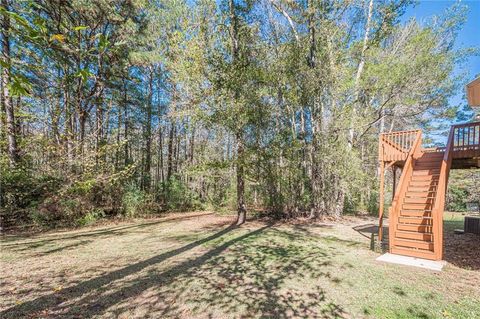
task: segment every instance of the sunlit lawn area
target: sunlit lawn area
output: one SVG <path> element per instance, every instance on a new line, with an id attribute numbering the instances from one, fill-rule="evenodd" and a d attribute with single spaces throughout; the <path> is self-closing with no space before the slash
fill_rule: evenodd
<path id="1" fill-rule="evenodd" d="M 317 318 L 480 318 L 480 270 L 474 266 L 465 266 L 461 263 L 448 263 L 441 274 L 426 270 L 375 262 L 378 254 L 369 250 L 370 238 L 355 231 L 354 226 L 372 223 L 374 219 L 353 217 L 335 225 L 298 223 L 292 224 L 251 221 L 239 228 L 229 226 L 234 217 L 202 213 L 174 214 L 163 218 L 94 227 L 75 231 L 53 232 L 29 237 L 21 236 L 3 236 L 1 244 L 1 318 L 145 318 L 236 318 L 241 317 L 286 318 L 294 317 Z M 446 215 L 446 232 L 462 227 L 459 215 Z M 479 237 L 461 237 L 479 243 Z"/>

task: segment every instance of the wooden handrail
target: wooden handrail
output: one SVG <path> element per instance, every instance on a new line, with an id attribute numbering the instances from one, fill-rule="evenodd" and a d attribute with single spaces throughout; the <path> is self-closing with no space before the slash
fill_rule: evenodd
<path id="1" fill-rule="evenodd" d="M 480 148 L 480 122 L 470 122 L 472 123 L 467 123 L 451 126 L 454 130 L 453 139 L 453 146 L 454 150 L 463 150 L 476 149 Z"/>
<path id="2" fill-rule="evenodd" d="M 480 121 L 475 121 L 477 122 L 470 122 L 466 123 L 458 124 L 453 125 L 454 128 L 460 128 L 473 126 L 480 125 Z"/>
<path id="3" fill-rule="evenodd" d="M 416 131 L 416 136 L 412 146 L 408 153 L 404 167 L 398 184 L 400 187 L 396 191 L 393 198 L 391 206 L 389 209 L 389 221 L 393 227 L 390 227 L 389 238 L 390 247 L 394 246 L 395 237 L 392 229 L 396 229 L 396 224 L 398 221 L 398 212 L 399 208 L 398 203 L 401 203 L 403 199 L 402 197 L 406 193 L 407 183 L 405 181 L 413 172 L 414 159 L 420 156 L 421 152 L 422 131 Z M 383 214 L 379 224 L 383 226 Z"/>
<path id="4" fill-rule="evenodd" d="M 380 197 L 380 208 L 379 235 L 381 234 L 383 219 L 383 193 L 384 177 L 383 172 L 392 165 L 403 166 L 402 174 L 397 188 L 394 192 L 391 207 L 389 208 L 390 232 L 389 236 L 390 252 L 437 260 L 441 260 L 443 256 L 443 215 L 450 169 L 452 168 L 452 163 L 458 159 L 474 158 L 480 155 L 480 122 L 474 122 L 451 126 L 446 147 L 421 148 L 421 131 L 399 132 L 381 135 L 380 139 L 379 158 L 381 162 Z M 431 193 L 433 197 L 427 197 L 425 202 L 427 206 L 432 202 L 431 210 L 426 209 L 417 209 L 414 203 L 423 202 L 418 200 L 407 200 L 408 188 L 412 180 L 418 181 L 426 179 L 422 175 L 428 176 L 431 181 L 427 194 Z M 408 220 L 409 216 L 416 217 L 416 213 L 411 213 L 410 210 L 423 211 L 421 222 L 422 226 L 418 227 L 419 236 L 410 234 L 409 228 L 414 230 L 419 220 Z M 418 191 L 412 188 L 412 192 Z M 399 228 L 400 222 L 403 228 Z M 419 170 L 418 174 L 413 171 Z M 423 154 L 436 153 L 432 155 Z M 405 220 L 400 219 L 405 216 Z M 414 136 L 411 132 L 415 132 Z"/>
<path id="5" fill-rule="evenodd" d="M 435 259 L 441 260 L 443 255 L 443 214 L 445 202 L 446 192 L 447 190 L 449 173 L 452 161 L 452 152 L 454 141 L 455 130 L 456 126 L 452 126 L 450 132 L 447 144 L 444 155 L 442 161 L 437 189 L 436 199 L 433 206 L 432 211 L 432 215 L 434 223 L 433 227 L 436 231 L 433 232 L 438 235 L 434 240 L 434 249 Z"/>
<path id="6" fill-rule="evenodd" d="M 421 142 L 421 135 L 422 137 L 421 131 L 417 131 L 417 135 L 413 145 L 414 145 L 410 150 L 407 156 L 407 159 L 403 169 L 406 170 L 413 169 L 413 160 L 414 156 L 419 154 Z M 395 192 L 393 201 L 398 201 L 401 191 L 401 189 L 397 189 L 396 194 Z M 402 174 L 399 182 L 398 185 L 404 185 L 403 181 L 405 180 L 407 174 Z M 392 201 L 392 205 L 393 207 L 393 203 Z"/>
<path id="7" fill-rule="evenodd" d="M 401 147 L 397 144 L 390 140 L 384 138 L 383 137 L 382 142 L 386 143 L 390 145 L 394 148 L 400 152 L 405 153 L 409 152 L 408 151 Z"/>
<path id="8" fill-rule="evenodd" d="M 400 131 L 389 133 L 384 133 L 380 135 L 380 139 L 379 156 L 380 161 L 402 161 L 406 160 L 406 158 L 414 143 L 415 138 L 419 131 L 420 130 L 411 130 L 409 131 Z"/>

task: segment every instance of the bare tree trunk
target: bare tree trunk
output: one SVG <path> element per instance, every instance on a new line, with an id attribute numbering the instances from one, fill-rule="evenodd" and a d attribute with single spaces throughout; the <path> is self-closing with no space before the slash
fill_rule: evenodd
<path id="1" fill-rule="evenodd" d="M 104 123 L 103 125 L 104 119 L 104 112 L 103 103 L 102 99 L 98 99 L 96 103 L 97 108 L 96 112 L 95 127 L 96 125 L 95 144 L 96 163 L 98 166 L 99 162 L 100 156 L 99 157 L 100 148 L 104 142 L 104 134 L 103 129 Z"/>
<path id="2" fill-rule="evenodd" d="M 315 34 L 314 19 L 312 5 L 312 0 L 307 0 L 308 19 L 307 24 L 308 24 L 309 42 L 310 42 L 309 49 L 309 54 L 307 59 L 308 65 L 312 68 L 316 67 L 315 66 L 315 53 L 316 39 Z"/>
<path id="3" fill-rule="evenodd" d="M 128 105 L 127 88 L 126 81 L 125 77 L 122 78 L 123 90 L 123 109 L 124 131 L 124 138 L 125 142 L 124 149 L 124 166 L 128 166 L 130 162 L 129 155 L 129 140 L 128 142 L 129 134 L 129 126 L 128 109 Z"/>
<path id="4" fill-rule="evenodd" d="M 236 139 L 237 141 L 237 163 L 236 168 L 237 190 L 237 225 L 243 224 L 246 220 L 246 215 L 245 192 L 244 169 L 243 156 L 244 158 L 244 149 L 243 138 L 240 133 L 237 133 Z"/>
<path id="5" fill-rule="evenodd" d="M 82 156 L 84 152 L 84 148 L 85 134 L 86 128 L 87 114 L 85 110 L 81 108 L 77 111 L 79 111 L 79 150 L 80 156 Z"/>
<path id="6" fill-rule="evenodd" d="M 154 67 L 149 67 L 148 93 L 146 111 L 146 116 L 145 139 L 145 157 L 143 183 L 143 190 L 149 190 L 151 186 L 151 141 L 152 121 L 153 87 Z"/>
<path id="7" fill-rule="evenodd" d="M 179 167 L 180 149 L 180 138 L 181 140 L 180 134 L 177 134 L 177 128 L 175 131 L 176 134 L 174 140 L 175 142 L 174 146 L 174 150 L 173 155 L 174 155 L 173 162 L 174 163 L 173 168 L 173 172 L 176 173 L 179 171 Z"/>
<path id="8" fill-rule="evenodd" d="M 173 167 L 173 157 L 174 147 L 175 129 L 175 125 L 173 121 L 172 121 L 169 134 L 168 146 L 167 165 L 167 181 L 170 181 L 171 175 L 172 177 Z"/>
<path id="9" fill-rule="evenodd" d="M 246 219 L 245 190 L 244 171 L 244 144 L 242 130 L 240 127 L 236 133 L 237 153 L 236 173 L 237 185 L 237 225 L 240 225 L 244 223 Z M 236 63 L 239 57 L 239 47 L 238 28 L 238 24 L 234 1 L 235 0 L 229 0 L 230 20 L 230 32 L 232 52 L 232 63 L 234 68 L 236 68 Z M 235 90 L 234 102 L 237 103 L 239 99 L 238 87 Z"/>
<path id="10" fill-rule="evenodd" d="M 63 81 L 59 81 L 58 90 L 58 97 L 55 101 L 52 97 L 52 100 L 50 104 L 50 108 L 52 123 L 52 134 L 54 138 L 57 145 L 60 146 L 61 143 L 60 138 L 59 123 L 60 119 L 61 107 L 61 100 Z M 59 79 L 61 76 L 60 71 L 59 69 L 57 75 Z"/>
<path id="11" fill-rule="evenodd" d="M 157 163 L 158 169 L 159 175 L 158 173 L 158 178 L 160 178 L 160 182 L 163 184 L 165 182 L 164 169 L 163 147 L 163 131 L 161 121 L 160 122 L 161 116 L 161 109 L 159 105 L 158 110 L 158 156 Z"/>
<path id="12" fill-rule="evenodd" d="M 159 126 L 158 131 L 158 147 L 157 158 L 157 177 L 160 181 L 160 183 L 164 183 L 164 169 L 163 148 L 163 135 L 162 128 L 163 127 Z"/>
<path id="13" fill-rule="evenodd" d="M 352 114 L 350 119 L 349 138 L 348 142 L 351 149 L 353 147 L 355 134 L 354 123 L 357 112 L 357 104 L 359 104 L 360 92 L 360 81 L 363 71 L 365 63 L 365 56 L 368 45 L 370 31 L 371 25 L 371 21 L 373 13 L 373 0 L 370 0 L 368 10 L 364 36 L 362 49 L 361 53 L 360 60 L 357 70 L 355 81 L 354 103 L 352 106 Z"/>
<path id="14" fill-rule="evenodd" d="M 66 129 L 66 146 L 67 152 L 68 164 L 72 169 L 74 160 L 74 122 L 75 122 L 74 113 L 72 108 L 68 86 L 65 86 L 64 91 L 65 106 L 66 112 L 65 111 Z"/>
<path id="15" fill-rule="evenodd" d="M 195 144 L 195 127 L 193 127 L 192 130 L 190 142 L 189 160 L 191 164 L 192 164 L 194 160 Z"/>
<path id="16" fill-rule="evenodd" d="M 13 102 L 9 92 L 10 76 L 10 65 L 11 61 L 10 50 L 10 41 L 9 37 L 10 27 L 10 19 L 7 13 L 4 13 L 2 20 L 2 56 L 3 60 L 7 65 L 7 67 L 3 67 L 2 78 L 2 99 L 6 115 L 6 129 L 8 148 L 8 154 L 10 167 L 14 167 L 18 165 L 19 159 L 15 122 L 15 112 Z M 7 12 L 9 9 L 9 0 L 2 0 L 2 6 Z"/>
<path id="17" fill-rule="evenodd" d="M 118 107 L 117 120 L 117 124 L 116 143 L 117 143 L 115 159 L 115 169 L 118 170 L 119 168 L 120 150 L 118 146 L 119 144 L 120 146 L 120 135 L 122 124 L 122 111 L 120 107 Z"/>

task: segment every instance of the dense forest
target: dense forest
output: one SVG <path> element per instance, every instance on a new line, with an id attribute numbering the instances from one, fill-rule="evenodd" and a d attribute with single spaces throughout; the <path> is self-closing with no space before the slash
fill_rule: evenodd
<path id="1" fill-rule="evenodd" d="M 347 212 L 364 211 L 376 212 L 378 199 L 378 133 L 421 127 L 427 131 L 435 128 L 435 120 L 456 117 L 459 108 L 448 104 L 448 98 L 462 90 L 463 77 L 453 71 L 473 50 L 454 50 L 456 33 L 464 21 L 466 9 L 457 3 L 442 15 L 427 21 L 403 18 L 406 9 L 414 4 L 408 0 L 239 0 L 157 1 L 135 0 L 0 0 L 2 20 L 0 170 L 2 223 L 6 227 L 16 224 L 56 225 L 83 225 L 107 216 L 135 216 L 166 211 L 206 209 L 238 211 L 238 223 L 244 222 L 248 210 L 282 218 L 337 216 Z"/>

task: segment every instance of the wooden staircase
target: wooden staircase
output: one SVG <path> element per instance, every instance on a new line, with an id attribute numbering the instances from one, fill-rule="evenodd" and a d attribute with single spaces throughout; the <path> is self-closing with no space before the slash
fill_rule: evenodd
<path id="1" fill-rule="evenodd" d="M 412 175 L 407 177 L 405 181 L 408 185 L 401 203 L 395 229 L 392 229 L 393 240 L 391 240 L 390 251 L 393 253 L 418 257 L 433 259 L 434 255 L 434 222 L 432 213 L 437 194 L 441 166 L 444 153 L 425 153 L 420 157 L 414 161 Z"/>
<path id="2" fill-rule="evenodd" d="M 382 134 L 380 138 L 380 147 L 379 154 L 382 166 L 380 222 L 380 229 L 382 229 L 383 212 L 383 169 L 390 167 L 394 168 L 399 167 L 403 169 L 398 185 L 395 189 L 391 207 L 389 209 L 389 249 L 391 253 L 434 260 L 441 260 L 443 255 L 443 213 L 449 172 L 452 167 L 452 163 L 456 163 L 454 168 L 480 167 L 480 122 L 452 126 L 446 148 L 425 149 L 421 147 L 421 131 L 407 131 Z M 382 238 L 381 231 L 378 236 Z"/>

